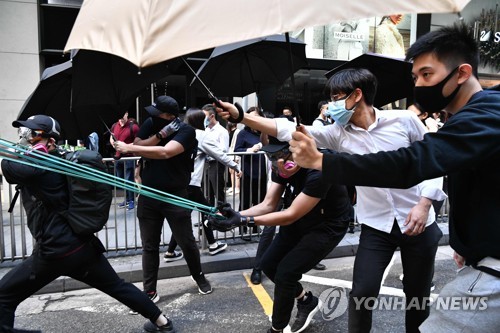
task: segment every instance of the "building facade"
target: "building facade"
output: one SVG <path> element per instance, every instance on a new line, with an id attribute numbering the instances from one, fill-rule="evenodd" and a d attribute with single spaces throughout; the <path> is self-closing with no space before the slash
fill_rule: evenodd
<path id="1" fill-rule="evenodd" d="M 11 127 L 11 123 L 17 116 L 25 101 L 36 87 L 42 72 L 45 68 L 69 60 L 69 55 L 63 55 L 63 49 L 83 0 L 0 0 L 0 113 L 0 137 L 10 140 L 16 140 L 17 131 Z M 311 28 L 293 32 L 292 35 L 307 42 L 307 55 L 309 59 L 309 67 L 299 71 L 295 76 L 297 88 L 295 94 L 304 123 L 310 123 L 317 115 L 316 106 L 319 100 L 324 99 L 323 87 L 326 80 L 323 75 L 327 71 L 360 54 L 376 51 L 376 32 L 382 18 L 368 18 L 363 20 L 336 23 L 328 26 Z M 484 49 L 484 54 L 491 54 L 496 51 L 500 45 L 500 31 L 497 26 L 498 8 L 497 0 L 472 0 L 462 13 L 463 18 L 475 28 Z M 133 108 L 141 109 L 143 105 L 147 105 L 156 94 L 169 93 L 179 99 L 182 106 L 201 105 L 209 100 L 202 91 L 197 91 L 189 87 L 190 78 L 180 75 L 176 75 L 163 82 L 151 85 Z M 456 14 L 414 15 L 407 15 L 397 26 L 403 38 L 405 49 L 420 35 L 437 27 L 455 22 L 457 18 Z M 269 89 L 260 93 L 261 104 L 265 110 L 276 114 L 285 105 L 289 105 L 292 94 L 289 80 L 281 86 Z M 497 74 L 500 69 L 499 58 L 490 57 L 480 73 L 486 85 L 491 85 L 497 82 Z"/>

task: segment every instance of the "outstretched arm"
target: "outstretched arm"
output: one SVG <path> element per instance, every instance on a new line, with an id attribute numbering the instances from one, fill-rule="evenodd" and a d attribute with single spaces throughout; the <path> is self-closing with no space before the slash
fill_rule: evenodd
<path id="1" fill-rule="evenodd" d="M 164 146 L 143 146 L 135 144 L 127 144 L 118 140 L 114 144 L 115 150 L 116 150 L 122 153 L 132 153 L 138 156 L 154 159 L 168 159 L 184 152 L 184 146 L 175 140 L 171 140 Z"/>
<path id="2" fill-rule="evenodd" d="M 277 130 L 275 122 L 273 119 L 270 119 L 245 113 L 241 122 L 246 125 L 253 129 L 257 130 L 263 133 L 276 137 L 277 135 Z M 219 101 L 222 107 L 223 108 L 217 108 L 217 112 L 223 119 L 227 120 L 230 116 L 236 119 L 238 117 L 239 113 L 238 109 L 232 104 L 227 102 Z"/>

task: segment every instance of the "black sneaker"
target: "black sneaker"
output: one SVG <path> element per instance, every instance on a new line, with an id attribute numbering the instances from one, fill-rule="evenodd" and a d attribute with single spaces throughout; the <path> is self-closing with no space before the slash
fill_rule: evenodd
<path id="1" fill-rule="evenodd" d="M 155 290 L 154 292 L 150 292 L 146 293 L 147 295 L 153 303 L 157 303 L 160 299 L 160 297 Z M 138 313 L 137 311 L 130 309 L 129 312 L 129 314 L 133 315 L 137 315 Z"/>
<path id="2" fill-rule="evenodd" d="M 192 278 L 196 283 L 198 286 L 199 293 L 205 295 L 205 294 L 209 294 L 212 292 L 212 288 L 210 284 L 206 279 L 203 273 L 199 273 L 201 274 L 195 279 L 193 276 Z"/>
<path id="3" fill-rule="evenodd" d="M 318 270 L 326 270 L 326 266 L 323 264 L 320 263 L 316 264 L 313 268 L 313 269 Z"/>
<path id="4" fill-rule="evenodd" d="M 166 319 L 168 320 L 167 324 L 160 326 L 158 326 L 150 321 L 146 322 L 143 327 L 146 332 L 162 332 L 175 333 L 176 331 L 173 326 L 172 322 L 170 319 Z"/>
<path id="5" fill-rule="evenodd" d="M 217 242 L 213 244 L 214 247 L 212 249 L 212 244 L 210 247 L 209 245 L 209 254 L 211 255 L 215 255 L 225 250 L 227 250 L 226 249 L 228 245 L 225 243 L 219 242 Z"/>
<path id="6" fill-rule="evenodd" d="M 252 271 L 250 279 L 252 283 L 252 284 L 257 285 L 261 283 L 262 277 L 262 271 L 254 268 Z"/>
<path id="7" fill-rule="evenodd" d="M 310 291 L 306 293 L 307 298 L 305 302 L 307 303 L 305 304 L 299 301 L 297 303 L 297 312 L 296 319 L 291 328 L 291 333 L 297 333 L 301 332 L 308 327 L 312 319 L 316 312 L 320 309 L 322 305 L 322 301 L 315 297 Z"/>
<path id="8" fill-rule="evenodd" d="M 284 331 L 282 330 L 276 330 L 271 327 L 271 328 L 268 329 L 267 333 L 281 333 Z"/>
<path id="9" fill-rule="evenodd" d="M 164 261 L 167 262 L 171 262 L 179 260 L 183 258 L 183 253 L 181 252 L 174 251 L 172 254 L 168 253 L 168 252 L 164 254 Z"/>

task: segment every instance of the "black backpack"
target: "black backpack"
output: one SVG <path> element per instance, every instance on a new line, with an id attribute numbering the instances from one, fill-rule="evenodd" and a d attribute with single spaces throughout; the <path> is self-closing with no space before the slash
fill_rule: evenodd
<path id="1" fill-rule="evenodd" d="M 83 235 L 90 235 L 99 231 L 103 228 L 107 221 L 109 216 L 110 207 L 112 200 L 112 186 L 102 183 L 77 177 L 67 176 L 69 191 L 69 204 L 68 208 L 63 214 L 76 234 Z M 102 160 L 102 156 L 98 152 L 85 149 L 72 152 L 67 152 L 63 155 L 66 160 L 98 170 L 98 171 L 107 172 L 106 167 Z"/>

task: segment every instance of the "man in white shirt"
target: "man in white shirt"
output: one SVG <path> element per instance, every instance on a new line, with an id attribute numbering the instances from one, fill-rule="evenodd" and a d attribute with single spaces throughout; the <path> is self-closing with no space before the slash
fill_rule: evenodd
<path id="1" fill-rule="evenodd" d="M 407 305 L 417 302 L 419 306 L 408 307 L 406 314 L 406 332 L 418 332 L 418 327 L 429 315 L 428 299 L 434 270 L 434 261 L 439 239 L 442 233 L 434 220 L 435 215 L 432 206 L 432 200 L 443 200 L 446 196 L 442 189 L 442 178 L 425 181 L 409 189 L 397 189 L 356 186 L 357 194 L 357 217 L 362 226 L 359 245 L 354 265 L 353 284 L 349 302 L 349 332 L 370 332 L 372 324 L 371 302 L 359 302 L 363 298 L 377 297 L 385 269 L 389 264 L 396 249 L 400 247 L 404 277 L 403 282 Z M 412 142 L 421 140 L 426 132 L 424 126 L 412 112 L 405 110 L 380 111 L 372 106 L 376 91 L 377 81 L 373 74 L 365 69 L 346 69 L 333 75 L 327 83 L 333 101 L 329 106 L 329 115 L 336 121 L 333 125 L 316 128 L 307 126 L 307 131 L 315 139 L 317 146 L 325 147 L 336 151 L 361 154 L 392 150 L 409 146 Z M 242 122 L 248 126 L 277 137 L 282 141 L 289 141 L 296 126 L 285 120 L 275 119 L 270 122 L 252 118 L 246 115 Z M 221 103 L 234 119 L 239 112 L 229 103 Z M 223 116 L 227 116 L 227 112 L 221 112 Z"/>
<path id="2" fill-rule="evenodd" d="M 210 204 L 215 206 L 219 202 L 226 202 L 225 191 L 225 173 L 226 169 L 224 165 L 216 161 L 213 157 L 207 156 L 207 171 L 209 184 L 208 189 L 208 200 Z M 229 152 L 229 133 L 217 120 L 215 107 L 210 104 L 205 104 L 202 109 L 205 114 L 205 130 L 209 138 L 217 143 L 224 153 Z"/>

